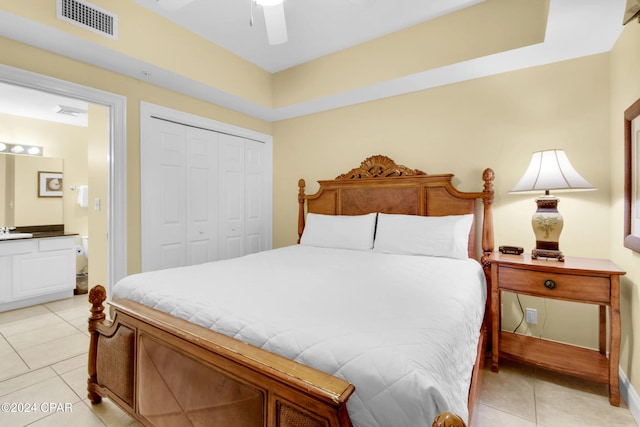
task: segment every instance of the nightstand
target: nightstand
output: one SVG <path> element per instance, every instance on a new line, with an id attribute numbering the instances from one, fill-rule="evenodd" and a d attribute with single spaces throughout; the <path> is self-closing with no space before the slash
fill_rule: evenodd
<path id="1" fill-rule="evenodd" d="M 495 253 L 490 258 L 491 272 L 492 370 L 498 373 L 500 357 L 514 359 L 545 368 L 599 382 L 609 384 L 609 400 L 611 405 L 619 406 L 620 398 L 618 375 L 620 336 L 621 332 L 619 307 L 620 277 L 626 273 L 609 260 L 571 257 L 566 257 L 564 262 L 552 260 L 532 260 L 530 255 L 509 255 Z M 501 291 L 547 298 L 599 305 L 599 350 L 594 350 L 500 330 Z M 610 314 L 607 323 L 607 310 Z"/>

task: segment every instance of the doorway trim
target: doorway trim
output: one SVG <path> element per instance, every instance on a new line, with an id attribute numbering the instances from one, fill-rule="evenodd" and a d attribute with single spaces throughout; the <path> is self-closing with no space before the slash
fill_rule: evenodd
<path id="1" fill-rule="evenodd" d="M 109 291 L 116 281 L 127 275 L 127 233 L 126 212 L 127 208 L 126 199 L 126 97 L 108 92 L 5 65 L 0 64 L 0 81 L 6 83 L 76 99 L 104 106 L 109 109 L 108 178 L 108 197 L 107 226 L 108 256 L 107 265 Z"/>

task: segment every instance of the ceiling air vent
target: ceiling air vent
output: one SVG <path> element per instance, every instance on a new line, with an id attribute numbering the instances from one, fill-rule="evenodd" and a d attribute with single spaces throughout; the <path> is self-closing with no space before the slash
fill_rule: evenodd
<path id="1" fill-rule="evenodd" d="M 114 14 L 87 2 L 78 0 L 57 0 L 57 17 L 62 20 L 103 35 L 113 39 L 117 39 L 117 16 Z"/>

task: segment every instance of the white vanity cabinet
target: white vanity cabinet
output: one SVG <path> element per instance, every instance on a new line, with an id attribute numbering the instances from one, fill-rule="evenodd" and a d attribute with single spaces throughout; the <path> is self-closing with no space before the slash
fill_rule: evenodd
<path id="1" fill-rule="evenodd" d="M 75 285 L 76 268 L 75 264 L 76 258 L 75 248 L 76 240 L 74 236 L 61 236 L 59 237 L 36 238 L 10 241 L 0 241 L 0 312 L 72 296 Z"/>
<path id="2" fill-rule="evenodd" d="M 11 298 L 11 292 L 10 269 L 10 257 L 4 257 L 0 255 L 0 305 L 5 302 L 9 301 Z"/>

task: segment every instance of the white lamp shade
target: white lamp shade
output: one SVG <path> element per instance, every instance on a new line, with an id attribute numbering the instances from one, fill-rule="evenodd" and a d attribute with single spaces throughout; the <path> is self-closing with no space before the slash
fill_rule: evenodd
<path id="1" fill-rule="evenodd" d="M 518 183 L 514 186 L 510 193 L 514 192 L 560 190 L 564 190 L 579 189 L 583 190 L 594 189 L 594 187 L 575 170 L 571 164 L 564 150 L 555 149 L 536 152 L 533 153 L 531 161 L 525 173 Z"/>

